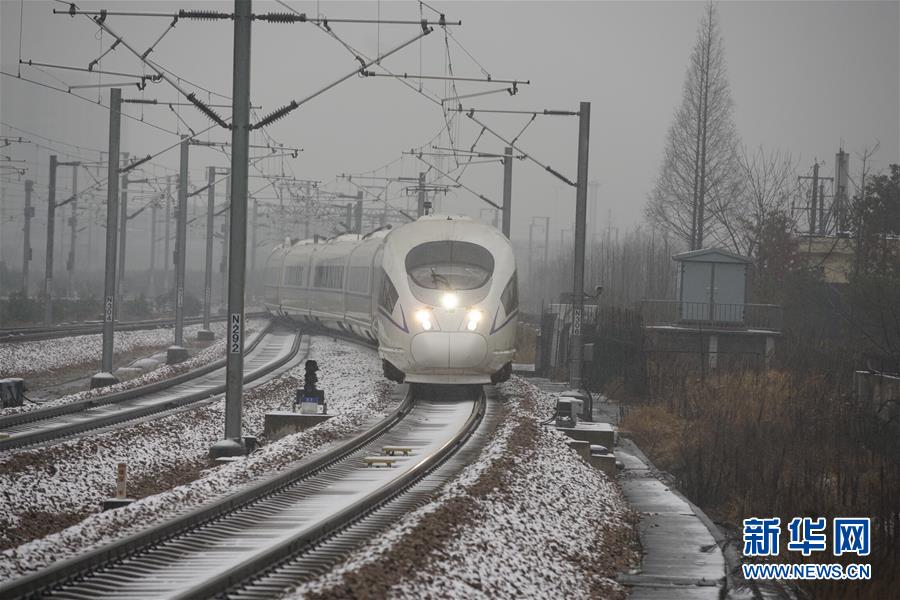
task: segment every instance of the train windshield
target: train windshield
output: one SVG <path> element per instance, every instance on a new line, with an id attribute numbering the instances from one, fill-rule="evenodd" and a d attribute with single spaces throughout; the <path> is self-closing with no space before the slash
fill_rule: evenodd
<path id="1" fill-rule="evenodd" d="M 423 243 L 413 248 L 407 255 L 405 262 L 407 273 L 419 287 L 430 289 L 470 290 L 482 287 L 491 277 L 494 267 L 494 259 L 491 253 L 483 247 L 470 242 L 445 240 Z"/>

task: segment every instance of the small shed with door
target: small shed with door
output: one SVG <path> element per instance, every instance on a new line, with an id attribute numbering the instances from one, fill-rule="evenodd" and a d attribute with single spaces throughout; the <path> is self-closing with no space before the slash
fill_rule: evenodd
<path id="1" fill-rule="evenodd" d="M 698 322 L 731 324 L 744 323 L 745 299 L 747 270 L 752 261 L 746 257 L 718 248 L 707 248 L 682 253 L 674 256 L 674 260 L 680 263 L 679 301 L 680 305 L 679 315 L 682 322 Z"/>

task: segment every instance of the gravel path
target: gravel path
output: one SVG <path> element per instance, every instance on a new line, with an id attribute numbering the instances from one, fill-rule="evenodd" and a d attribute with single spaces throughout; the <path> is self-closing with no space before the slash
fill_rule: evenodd
<path id="1" fill-rule="evenodd" d="M 320 362 L 320 386 L 328 391 L 328 412 L 337 416 L 322 425 L 267 445 L 246 459 L 226 466 L 211 467 L 207 456 L 210 445 L 220 438 L 224 419 L 224 401 L 218 401 L 206 407 L 125 429 L 64 443 L 45 449 L 17 452 L 0 458 L 0 547 L 8 548 L 0 554 L 0 580 L 37 569 L 204 503 L 213 498 L 235 491 L 241 485 L 275 472 L 331 442 L 362 430 L 371 419 L 380 417 L 391 407 L 393 386 L 381 378 L 378 357 L 373 350 L 317 337 L 311 339 L 310 356 Z M 243 430 L 248 433 L 261 432 L 265 411 L 287 408 L 302 381 L 303 366 L 244 394 Z M 116 463 L 128 462 L 130 488 L 155 494 L 119 510 L 99 513 L 99 502 L 113 494 Z M 59 525 L 53 531 L 68 527 L 41 539 L 35 539 L 50 532 L 41 527 L 48 515 L 55 515 Z M 169 485 L 186 483 L 170 490 Z"/>
<path id="2" fill-rule="evenodd" d="M 506 398 L 503 420 L 479 459 L 448 484 L 430 504 L 408 515 L 395 527 L 375 539 L 334 570 L 288 594 L 289 599 L 338 599 L 354 597 L 427 598 L 625 598 L 624 589 L 613 579 L 638 560 L 633 538 L 632 519 L 617 484 L 582 461 L 567 445 L 564 435 L 538 424 L 550 414 L 556 398 L 515 377 L 501 388 Z"/>

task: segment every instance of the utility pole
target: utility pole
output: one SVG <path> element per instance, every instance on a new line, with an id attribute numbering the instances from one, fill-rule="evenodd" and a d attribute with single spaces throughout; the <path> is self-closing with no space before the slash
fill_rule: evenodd
<path id="1" fill-rule="evenodd" d="M 116 383 L 117 379 L 113 374 L 113 348 L 115 301 L 115 283 L 117 251 L 118 190 L 121 111 L 121 88 L 112 88 L 110 92 L 109 149 L 107 175 L 107 214 L 105 259 L 104 312 L 101 371 L 91 378 L 91 388 L 103 387 Z"/>
<path id="2" fill-rule="evenodd" d="M 417 217 L 422 217 L 425 213 L 425 173 L 420 171 L 418 178 Z"/>
<path id="3" fill-rule="evenodd" d="M 258 200 L 254 198 L 253 201 L 253 207 L 251 227 L 251 272 L 255 273 L 256 269 L 256 259 L 257 237 L 258 215 Z"/>
<path id="4" fill-rule="evenodd" d="M 311 206 L 310 183 L 306 181 L 305 186 L 305 199 L 304 197 L 305 208 L 304 239 L 309 239 L 310 235 Z"/>
<path id="5" fill-rule="evenodd" d="M 357 192 L 357 196 L 355 218 L 355 226 L 354 226 L 356 234 L 362 235 L 362 227 L 363 205 L 363 193 L 361 190 Z"/>
<path id="6" fill-rule="evenodd" d="M 589 141 L 590 127 L 590 102 L 581 102 L 579 110 L 579 126 L 576 201 L 574 274 L 573 298 L 572 350 L 570 364 L 570 385 L 575 389 L 581 389 L 583 385 L 583 354 L 582 323 L 584 304 L 584 271 L 587 199 Z M 586 421 L 592 421 L 592 399 L 588 398 L 584 405 L 582 418 Z"/>
<path id="7" fill-rule="evenodd" d="M 73 165 L 72 194 L 71 214 L 69 222 L 70 228 L 70 248 L 67 263 L 68 282 L 67 286 L 69 295 L 74 297 L 74 289 L 73 278 L 75 267 L 76 246 L 77 236 L 77 202 L 78 172 L 80 165 Z"/>
<path id="8" fill-rule="evenodd" d="M 246 226 L 248 183 L 251 33 L 252 16 L 250 0 L 235 0 L 234 21 L 233 72 L 232 147 L 230 219 L 227 319 L 228 331 L 226 362 L 226 398 L 224 439 L 216 443 L 211 449 L 211 455 L 215 457 L 241 455 L 245 450 L 241 427 L 241 410 L 243 379 L 244 288 L 246 271 Z"/>
<path id="9" fill-rule="evenodd" d="M 34 215 L 34 209 L 31 204 L 31 197 L 34 183 L 33 180 L 25 179 L 25 194 L 23 252 L 22 283 L 22 293 L 27 299 L 29 291 L 29 264 L 32 258 L 32 250 L 30 244 L 30 234 L 31 220 Z"/>
<path id="10" fill-rule="evenodd" d="M 156 256 L 156 240 L 157 230 L 158 208 L 157 200 L 154 200 L 151 205 L 151 221 L 150 244 L 149 280 L 149 294 L 152 298 L 156 293 L 156 288 L 157 276 L 155 268 Z"/>
<path id="11" fill-rule="evenodd" d="M 224 215 L 224 223 L 221 227 L 222 245 L 222 249 L 220 261 L 220 270 L 222 286 L 222 306 L 227 305 L 228 255 L 230 218 L 229 220 L 231 196 L 231 178 L 229 171 L 229 175 L 226 179 L 226 209 Z"/>
<path id="12" fill-rule="evenodd" d="M 175 263 L 176 274 L 175 283 L 175 319 L 174 344 L 167 349 L 167 364 L 174 364 L 182 362 L 188 358 L 188 351 L 183 345 L 184 294 L 186 253 L 187 188 L 189 140 L 186 136 L 182 136 L 180 152 L 180 172 L 178 182 L 178 204 L 177 209 Z"/>
<path id="13" fill-rule="evenodd" d="M 164 230 L 165 234 L 164 245 L 164 271 L 163 276 L 166 283 L 166 289 L 169 284 L 168 273 L 170 263 L 174 264 L 174 258 L 170 252 L 170 234 L 171 212 L 171 176 L 167 176 L 167 182 L 165 202 L 165 222 Z"/>
<path id="14" fill-rule="evenodd" d="M 210 328 L 210 317 L 212 274 L 212 264 L 214 217 L 215 185 L 215 167 L 211 166 L 207 168 L 208 188 L 208 200 L 206 226 L 205 284 L 204 289 L 203 329 L 197 332 L 197 340 L 210 341 L 214 339 L 214 335 Z"/>
<path id="15" fill-rule="evenodd" d="M 817 195 L 819 186 L 818 183 L 818 178 L 819 166 L 816 161 L 813 168 L 812 200 L 812 207 L 810 225 L 810 233 L 814 235 L 817 231 L 816 223 L 817 213 Z"/>
<path id="16" fill-rule="evenodd" d="M 503 191 L 502 226 L 502 232 L 508 239 L 510 238 L 511 216 L 511 197 L 512 175 L 512 155 L 513 147 L 507 146 L 504 150 L 503 166 L 504 168 Z"/>
<path id="17" fill-rule="evenodd" d="M 55 216 L 56 202 L 55 204 L 56 183 L 57 155 L 50 155 L 50 162 L 47 226 L 45 266 L 44 301 L 45 303 L 44 310 L 44 321 L 46 325 L 51 325 L 53 320 L 52 305 L 52 289 Z"/>
<path id="18" fill-rule="evenodd" d="M 116 280 L 116 287 L 117 305 L 121 305 L 124 286 L 127 225 L 128 217 L 128 174 L 124 172 L 121 176 L 120 189 L 121 193 L 120 208 L 120 228 L 118 254 L 119 254 L 117 263 L 118 273 Z M 127 165 L 129 157 L 129 152 L 123 153 L 123 163 Z"/>

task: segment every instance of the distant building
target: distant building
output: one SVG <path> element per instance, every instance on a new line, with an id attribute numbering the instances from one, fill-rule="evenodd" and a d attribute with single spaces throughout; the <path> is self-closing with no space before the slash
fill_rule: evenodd
<path id="1" fill-rule="evenodd" d="M 855 252 L 855 241 L 849 237 L 805 235 L 798 238 L 798 252 L 805 260 L 808 267 L 817 272 L 825 283 L 836 284 L 846 284 L 854 268 Z"/>
<path id="2" fill-rule="evenodd" d="M 678 300 L 645 299 L 641 301 L 641 313 L 648 352 L 658 360 L 694 353 L 706 358 L 705 363 L 710 368 L 718 368 L 725 359 L 729 365 L 767 365 L 782 327 L 782 308 L 776 305 L 746 303 L 746 279 L 750 259 L 719 248 L 707 248 L 674 255 L 673 259 L 680 264 Z"/>

